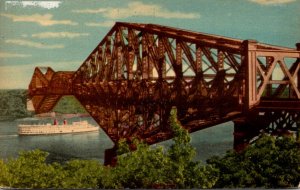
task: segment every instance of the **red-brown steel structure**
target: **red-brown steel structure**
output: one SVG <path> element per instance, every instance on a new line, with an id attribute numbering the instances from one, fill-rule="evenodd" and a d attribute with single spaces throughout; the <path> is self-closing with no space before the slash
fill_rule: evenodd
<path id="1" fill-rule="evenodd" d="M 86 59 L 76 72 L 54 71 L 50 68 L 36 68 L 29 86 L 29 96 L 33 103 L 36 113 L 50 112 L 63 95 L 74 95 L 80 102 L 115 144 L 121 139 L 127 139 L 129 143 L 133 137 L 139 138 L 150 144 L 172 138 L 172 131 L 168 123 L 169 114 L 173 106 L 177 107 L 179 120 L 186 129 L 192 132 L 216 125 L 228 121 L 233 121 L 235 125 L 234 142 L 235 149 L 241 149 L 254 137 L 263 131 L 274 133 L 289 130 L 297 130 L 296 122 L 300 120 L 300 43 L 295 49 L 265 44 L 252 40 L 240 40 L 214 35 L 189 31 L 152 24 L 120 23 L 115 24 L 99 44 Z M 115 148 L 106 151 L 106 158 L 107 164 L 115 154 Z"/>

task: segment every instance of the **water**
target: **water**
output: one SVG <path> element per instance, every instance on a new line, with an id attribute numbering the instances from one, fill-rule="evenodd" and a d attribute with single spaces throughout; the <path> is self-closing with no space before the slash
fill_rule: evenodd
<path id="1" fill-rule="evenodd" d="M 17 131 L 17 125 L 26 121 L 19 120 L 17 121 L 4 121 L 0 122 L 0 158 L 5 159 L 18 156 L 18 153 L 22 150 L 30 150 L 39 149 L 50 153 L 47 160 L 62 162 L 71 159 L 96 159 L 103 163 L 104 159 L 104 153 L 105 149 L 112 148 L 113 144 L 109 138 L 101 129 L 99 133 L 95 132 L 75 134 L 54 135 L 36 136 L 18 136 Z M 204 161 L 208 158 L 214 155 L 223 155 L 227 150 L 232 149 L 233 143 L 233 124 L 229 122 L 217 126 L 199 131 L 191 134 L 192 141 L 192 145 L 196 148 L 197 152 L 196 158 Z M 89 123 L 97 125 L 95 121 L 91 118 L 88 117 L 81 120 L 88 120 Z M 171 144 L 171 140 L 160 143 L 160 145 L 167 146 Z M 42 123 L 51 122 L 44 119 L 39 121 Z"/>

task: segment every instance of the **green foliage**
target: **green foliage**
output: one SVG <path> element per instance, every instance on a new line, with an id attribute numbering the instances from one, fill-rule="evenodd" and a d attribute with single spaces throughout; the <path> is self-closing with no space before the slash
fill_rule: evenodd
<path id="1" fill-rule="evenodd" d="M 176 113 L 176 109 L 173 109 L 170 117 L 170 125 L 173 130 L 175 138 L 174 139 L 174 144 L 167 150 L 160 146 L 151 147 L 134 139 L 134 146 L 137 149 L 133 152 L 129 152 L 130 148 L 124 140 L 119 142 L 119 153 L 124 153 L 118 156 L 118 162 L 117 166 L 111 169 L 109 175 L 102 178 L 100 188 L 179 188 L 211 188 L 217 179 L 216 171 L 211 165 L 204 166 L 199 162 L 194 162 L 193 159 L 195 155 L 195 149 L 191 146 L 188 132 L 180 126 L 181 125 L 177 119 Z"/>
<path id="2" fill-rule="evenodd" d="M 47 153 L 39 150 L 25 152 L 21 152 L 17 159 L 11 159 L 6 162 L 0 159 L 0 186 L 18 188 L 110 188 L 114 189 L 125 188 L 221 188 L 237 187 L 239 188 L 254 187 L 265 187 L 269 188 L 288 187 L 293 187 L 297 186 L 300 180 L 300 155 L 299 144 L 292 138 L 277 138 L 266 136 L 260 139 L 254 144 L 241 153 L 230 151 L 223 157 L 213 157 L 209 159 L 207 165 L 203 165 L 197 161 L 193 161 L 193 149 L 189 144 L 188 138 L 183 134 L 186 134 L 181 127 L 175 134 L 182 134 L 181 138 L 176 137 L 173 145 L 168 150 L 164 150 L 162 146 L 150 146 L 135 140 L 136 151 L 132 152 L 127 152 L 131 149 L 125 141 L 121 141 L 119 146 L 123 154 L 118 156 L 118 163 L 116 167 L 104 166 L 97 161 L 93 160 L 72 160 L 62 165 L 57 163 L 53 163 L 49 164 L 45 162 Z"/>
<path id="3" fill-rule="evenodd" d="M 173 108 L 171 111 L 170 120 L 169 118 L 170 125 L 174 133 L 174 139 L 173 137 L 174 144 L 170 148 L 168 152 L 168 157 L 172 160 L 171 165 L 171 170 L 169 178 L 175 182 L 177 188 L 210 188 L 213 186 L 217 179 L 215 175 L 217 171 L 213 169 L 210 165 L 204 166 L 199 162 L 194 162 L 193 160 L 195 156 L 196 152 L 194 147 L 190 143 L 190 137 L 187 130 L 183 129 L 180 123 L 177 119 L 177 110 Z"/>
<path id="4" fill-rule="evenodd" d="M 74 96 L 63 96 L 59 101 L 55 107 L 54 107 L 53 111 L 64 114 L 73 113 L 87 113 L 83 106 L 80 103 Z"/>
<path id="5" fill-rule="evenodd" d="M 27 91 L 25 90 L 0 90 L 0 120 L 3 119 L 10 119 L 17 118 L 26 117 L 31 115 L 31 113 L 27 111 L 26 107 Z"/>
<path id="6" fill-rule="evenodd" d="M 137 148 L 134 152 L 126 153 L 118 156 L 118 162 L 117 166 L 111 169 L 112 178 L 113 183 L 107 183 L 103 182 L 103 188 L 151 188 L 157 184 L 162 185 L 168 183 L 167 173 L 168 169 L 169 161 L 168 157 L 166 156 L 162 147 L 153 148 L 145 144 L 134 141 Z M 122 149 L 127 149 L 128 145 L 124 142 L 118 145 L 121 147 L 126 147 Z"/>
<path id="7" fill-rule="evenodd" d="M 299 144 L 291 137 L 280 137 L 264 136 L 257 141 L 257 142 L 240 153 L 233 152 L 229 152 L 223 157 L 214 157 L 208 160 L 208 163 L 213 164 L 220 172 L 220 176 L 215 187 L 237 187 L 241 188 L 246 187 L 265 187 L 269 188 L 288 187 L 296 187 L 300 180 L 300 153 Z"/>
<path id="8" fill-rule="evenodd" d="M 11 178 L 11 176 L 8 170 L 8 168 L 6 164 L 5 164 L 3 160 L 0 160 L 0 188 L 1 186 L 5 186 L 9 183 L 8 182 Z"/>
<path id="9" fill-rule="evenodd" d="M 45 161 L 48 153 L 38 150 L 32 150 L 34 151 L 20 152 L 18 159 L 10 159 L 6 164 L 0 159 L 0 186 L 10 187 L 17 188 L 96 188 L 98 183 L 98 178 L 103 170 L 103 166 L 99 162 L 91 160 L 74 160 L 67 163 L 63 165 L 57 163 L 47 164 Z"/>
<path id="10" fill-rule="evenodd" d="M 2 120 L 20 118 L 32 116 L 33 113 L 28 111 L 26 107 L 27 101 L 27 90 L 0 90 L 0 120 Z M 80 103 L 72 96 L 65 96 L 61 98 L 61 99 L 58 103 L 54 108 L 54 111 L 60 113 L 64 114 L 69 113 L 87 113 L 86 111 Z"/>
<path id="11" fill-rule="evenodd" d="M 57 165 L 49 165 L 44 162 L 48 153 L 37 150 L 34 151 L 21 152 L 18 159 L 10 159 L 7 164 L 8 172 L 7 182 L 9 182 L 5 184 L 10 187 L 29 188 L 45 188 L 51 186 L 59 180 L 59 176 L 56 174 L 57 168 L 54 167 Z M 59 185 L 61 184 L 56 184 Z"/>
<path id="12" fill-rule="evenodd" d="M 98 186 L 98 179 L 101 174 L 103 171 L 103 167 L 98 161 L 92 160 L 71 160 L 63 167 L 64 175 L 65 173 L 63 182 L 62 187 L 67 188 L 97 188 Z"/>

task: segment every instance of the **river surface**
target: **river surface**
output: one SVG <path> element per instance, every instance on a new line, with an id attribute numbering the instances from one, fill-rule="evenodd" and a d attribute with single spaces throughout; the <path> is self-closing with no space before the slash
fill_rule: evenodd
<path id="1" fill-rule="evenodd" d="M 105 149 L 112 148 L 113 144 L 109 138 L 103 131 L 86 133 L 74 134 L 53 135 L 33 136 L 18 136 L 17 131 L 17 125 L 21 123 L 28 123 L 28 120 L 5 121 L 0 121 L 0 158 L 5 160 L 9 158 L 16 157 L 21 150 L 30 150 L 39 149 L 50 153 L 48 157 L 48 161 L 56 161 L 61 162 L 72 159 L 94 159 L 104 162 L 104 153 Z M 221 124 L 213 127 L 195 132 L 191 134 L 192 144 L 197 150 L 196 159 L 205 162 L 206 159 L 214 155 L 223 155 L 228 150 L 233 148 L 233 125 L 232 121 L 227 123 Z M 89 123 L 97 125 L 95 121 L 89 117 L 81 118 L 81 120 L 88 120 Z M 46 119 L 40 119 L 35 121 L 31 121 L 29 122 L 42 123 L 52 122 Z M 158 144 L 165 146 L 169 146 L 173 141 L 169 140 Z M 70 120 L 79 121 L 79 118 Z"/>

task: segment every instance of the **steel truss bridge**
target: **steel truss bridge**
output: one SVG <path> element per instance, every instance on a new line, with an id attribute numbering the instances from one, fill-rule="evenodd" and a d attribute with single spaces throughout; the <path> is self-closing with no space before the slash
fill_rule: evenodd
<path id="1" fill-rule="evenodd" d="M 234 149 L 241 149 L 262 132 L 277 134 L 287 131 L 298 131 L 297 123 L 300 119 L 300 43 L 296 44 L 295 49 L 270 45 L 251 40 L 242 40 L 151 24 L 123 23 L 117 22 L 76 71 L 53 71 L 50 67 L 44 68 L 35 68 L 33 76 L 29 86 L 29 96 L 33 103 L 36 113 L 50 112 L 63 95 L 74 95 L 115 144 L 121 139 L 125 139 L 130 143 L 134 137 L 141 139 L 149 144 L 153 144 L 172 138 L 173 134 L 168 122 L 171 109 L 177 107 L 178 119 L 188 132 L 193 132 L 222 123 L 230 121 L 234 121 Z M 116 154 L 116 146 L 112 149 L 107 149 L 105 162 L 110 163 Z"/>

